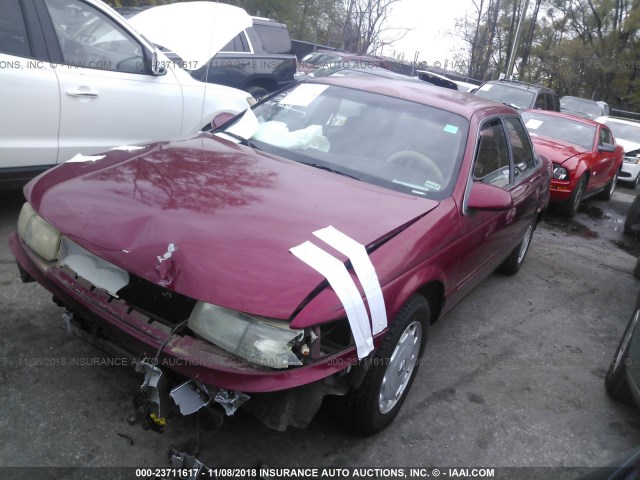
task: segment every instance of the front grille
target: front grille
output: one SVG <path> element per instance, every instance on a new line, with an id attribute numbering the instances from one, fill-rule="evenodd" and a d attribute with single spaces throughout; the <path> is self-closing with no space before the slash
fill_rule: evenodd
<path id="1" fill-rule="evenodd" d="M 154 319 L 168 325 L 174 325 L 188 319 L 196 303 L 196 300 L 152 283 L 129 273 L 129 284 L 118 291 L 117 295 L 133 308 L 142 312 Z"/>

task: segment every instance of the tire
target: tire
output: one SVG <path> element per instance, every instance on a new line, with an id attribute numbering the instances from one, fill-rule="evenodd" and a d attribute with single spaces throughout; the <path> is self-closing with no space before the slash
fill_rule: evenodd
<path id="1" fill-rule="evenodd" d="M 636 189 L 640 183 L 640 174 L 636 177 L 635 181 L 631 182 L 631 187 L 632 189 Z"/>
<path id="2" fill-rule="evenodd" d="M 407 301 L 391 324 L 382 344 L 373 357 L 372 364 L 366 374 L 360 387 L 349 392 L 343 397 L 338 397 L 334 403 L 335 414 L 343 427 L 349 431 L 361 435 L 369 435 L 379 432 L 389 425 L 397 415 L 408 393 L 419 367 L 427 337 L 430 320 L 430 309 L 428 301 L 420 295 L 415 294 Z M 403 376 L 391 374 L 398 369 L 403 372 Z M 394 390 L 396 395 L 391 394 Z"/>
<path id="3" fill-rule="evenodd" d="M 604 191 L 601 192 L 598 196 L 598 198 L 603 200 L 608 201 L 612 198 L 614 192 L 617 184 L 617 180 L 619 171 L 616 172 L 607 185 Z"/>
<path id="4" fill-rule="evenodd" d="M 605 379 L 605 388 L 610 395 L 618 400 L 629 404 L 633 403 L 633 399 L 631 391 L 626 378 L 626 369 L 631 360 L 629 356 L 631 342 L 640 314 L 640 306 L 637 306 L 635 311 L 626 327 L 615 354 L 609 367 Z"/>
<path id="5" fill-rule="evenodd" d="M 263 97 L 269 93 L 269 91 L 263 87 L 259 86 L 250 86 L 247 90 L 247 92 L 251 94 L 256 100 L 260 100 Z"/>
<path id="6" fill-rule="evenodd" d="M 633 274 L 636 279 L 640 280 L 640 258 L 638 258 L 634 267 Z"/>
<path id="7" fill-rule="evenodd" d="M 627 213 L 625 218 L 624 229 L 624 233 L 633 234 L 640 233 L 640 230 L 636 231 L 633 227 L 636 225 L 640 225 L 640 196 L 636 196 L 629 209 Z"/>
<path id="8" fill-rule="evenodd" d="M 522 241 L 520 243 L 510 254 L 504 262 L 498 267 L 498 271 L 504 274 L 513 275 L 519 271 L 523 264 L 529 249 L 535 227 L 535 220 L 529 226 Z"/>
<path id="9" fill-rule="evenodd" d="M 558 204 L 557 208 L 559 213 L 567 217 L 574 217 L 579 207 L 583 197 L 586 186 L 587 180 L 584 174 L 580 179 L 574 190 L 569 198 L 565 202 Z"/>

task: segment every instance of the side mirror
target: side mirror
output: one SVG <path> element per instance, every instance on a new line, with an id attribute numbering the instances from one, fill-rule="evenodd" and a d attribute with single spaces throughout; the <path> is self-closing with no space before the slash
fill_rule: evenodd
<path id="1" fill-rule="evenodd" d="M 604 143 L 598 146 L 598 151 L 603 152 L 614 152 L 616 147 L 614 144 L 606 143 Z"/>
<path id="2" fill-rule="evenodd" d="M 167 71 L 165 67 L 160 65 L 158 61 L 158 53 L 155 49 L 150 52 L 151 66 L 150 65 L 151 73 L 155 76 L 161 76 L 166 75 Z"/>
<path id="3" fill-rule="evenodd" d="M 472 210 L 489 211 L 500 211 L 507 210 L 513 207 L 513 201 L 511 195 L 501 188 L 491 185 L 479 182 L 473 182 L 467 201 L 467 207 Z"/>

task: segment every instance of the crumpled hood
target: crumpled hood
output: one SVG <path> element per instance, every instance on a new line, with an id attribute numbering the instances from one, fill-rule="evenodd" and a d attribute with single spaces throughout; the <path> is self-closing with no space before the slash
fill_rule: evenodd
<path id="1" fill-rule="evenodd" d="M 269 155 L 205 134 L 190 139 L 154 144 L 136 152 L 114 151 L 95 163 L 64 163 L 27 185 L 24 193 L 34 208 L 65 235 L 91 252 L 134 274 L 193 298 L 234 309 L 275 318 L 289 318 L 300 304 L 324 279 L 321 275 L 290 253 L 289 249 L 309 240 L 343 261 L 345 257 L 322 243 L 311 232 L 331 225 L 366 246 L 392 235 L 437 206 L 437 202 L 410 196 Z M 389 280 L 384 272 L 377 272 L 382 284 Z"/>
<path id="2" fill-rule="evenodd" d="M 164 47 L 180 56 L 186 63 L 187 69 L 194 70 L 203 66 L 218 53 L 220 49 L 243 30 L 252 25 L 252 19 L 244 9 L 230 5 L 204 1 L 169 4 L 151 8 L 133 16 L 128 21 L 135 29 L 153 43 Z"/>
<path id="3" fill-rule="evenodd" d="M 561 164 L 574 156 L 579 155 L 588 151 L 587 149 L 570 143 L 559 140 L 533 135 L 531 137 L 536 153 L 544 156 L 554 163 Z"/>
<path id="4" fill-rule="evenodd" d="M 628 140 L 621 139 L 616 137 L 616 143 L 621 146 L 624 150 L 625 153 L 635 152 L 636 150 L 640 149 L 640 144 L 632 141 Z"/>

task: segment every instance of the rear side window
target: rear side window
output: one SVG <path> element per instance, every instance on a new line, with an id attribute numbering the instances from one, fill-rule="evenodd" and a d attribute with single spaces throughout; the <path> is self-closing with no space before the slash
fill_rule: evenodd
<path id="1" fill-rule="evenodd" d="M 224 46 L 221 50 L 221 52 L 250 52 L 247 40 L 246 40 L 244 31 L 237 35 Z"/>
<path id="2" fill-rule="evenodd" d="M 253 27 L 260 38 L 265 51 L 272 54 L 284 54 L 291 53 L 292 49 L 290 37 L 287 29 L 280 26 L 273 26 L 257 24 L 254 24 Z"/>
<path id="3" fill-rule="evenodd" d="M 609 144 L 613 144 L 614 142 L 612 136 L 612 135 L 609 129 L 605 127 L 601 127 L 600 134 L 600 138 L 599 145 L 603 145 L 605 143 Z"/>
<path id="4" fill-rule="evenodd" d="M 537 164 L 535 156 L 524 126 L 519 119 L 510 118 L 506 118 L 505 123 L 511 144 L 512 151 L 515 169 L 514 170 L 516 177 L 525 175 L 534 169 Z"/>
<path id="5" fill-rule="evenodd" d="M 31 57 L 31 51 L 29 43 L 25 24 L 19 0 L 2 0 L 0 3 L 0 52 L 16 56 L 27 57 Z"/>
<path id="6" fill-rule="evenodd" d="M 504 187 L 510 183 L 510 164 L 507 140 L 501 121 L 497 119 L 485 123 L 480 131 L 480 135 L 476 161 L 473 174 L 475 180 L 485 183 L 500 187 Z"/>

